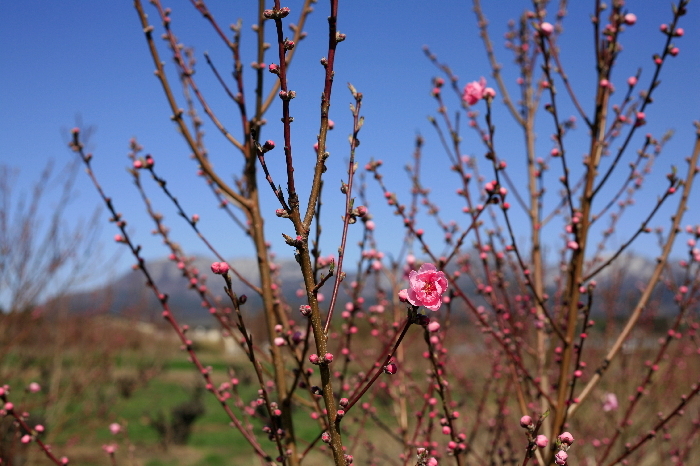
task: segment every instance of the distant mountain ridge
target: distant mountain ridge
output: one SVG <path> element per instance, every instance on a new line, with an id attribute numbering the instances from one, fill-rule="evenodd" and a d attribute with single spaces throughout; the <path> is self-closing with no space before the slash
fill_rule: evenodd
<path id="1" fill-rule="evenodd" d="M 134 318 L 145 321 L 159 321 L 161 308 L 153 292 L 145 286 L 145 279 L 140 270 L 129 270 L 107 285 L 91 291 L 70 294 L 64 297 L 73 312 L 91 314 L 106 313 Z M 625 260 L 624 264 L 606 270 L 597 276 L 598 292 L 593 304 L 595 314 L 603 314 L 611 304 L 616 315 L 625 316 L 635 304 L 640 293 L 640 285 L 646 282 L 655 264 L 652 260 L 634 256 Z M 214 325 L 215 321 L 202 306 L 198 293 L 191 289 L 188 281 L 173 261 L 165 258 L 146 262 L 147 268 L 160 291 L 167 294 L 170 308 L 179 319 L 191 325 Z M 294 308 L 306 300 L 297 296 L 297 291 L 303 287 L 303 279 L 297 263 L 292 259 L 275 260 L 282 298 Z M 213 260 L 205 257 L 196 257 L 191 264 L 207 277 L 206 284 L 214 295 L 227 301 L 223 290 L 224 284 L 222 278 L 211 273 L 210 266 Z M 259 284 L 257 262 L 254 258 L 238 258 L 227 262 L 253 283 Z M 674 312 L 673 293 L 661 285 L 657 285 L 655 313 L 668 316 Z M 246 294 L 248 298 L 245 308 L 249 312 L 258 312 L 262 307 L 261 298 L 233 276 L 233 290 L 239 295 Z M 465 279 L 461 288 L 479 303 L 480 299 L 471 281 Z M 368 304 L 374 301 L 368 292 L 375 287 L 371 281 L 366 287 L 368 293 L 364 295 Z M 321 290 L 328 298 L 332 288 L 333 278 Z M 347 297 L 341 286 L 338 308 L 345 303 Z M 349 270 L 345 279 L 348 283 L 356 278 Z M 553 283 L 548 283 L 548 292 L 553 296 Z M 381 283 L 387 288 L 389 283 Z"/>

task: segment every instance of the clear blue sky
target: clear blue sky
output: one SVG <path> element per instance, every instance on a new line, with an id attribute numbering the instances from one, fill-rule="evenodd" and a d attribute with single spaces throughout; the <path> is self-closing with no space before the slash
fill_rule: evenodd
<path id="1" fill-rule="evenodd" d="M 20 168 L 16 192 L 26 192 L 47 160 L 67 161 L 72 154 L 64 147 L 68 129 L 76 125 L 76 118 L 98 129 L 91 141 L 97 175 L 126 217 L 149 259 L 166 253 L 150 232 L 151 228 L 125 170 L 129 139 L 134 136 L 157 161 L 159 172 L 167 178 L 189 212 L 202 215 L 201 227 L 228 257 L 247 255 L 251 250 L 239 232 L 212 204 L 210 193 L 194 175 L 196 167 L 171 121 L 132 2 L 75 0 L 70 2 L 28 0 L 0 3 L 0 38 L 4 72 L 0 74 L 0 163 Z M 326 187 L 324 252 L 329 255 L 339 246 L 340 207 L 339 181 L 345 174 L 351 119 L 346 81 L 364 93 L 363 112 L 366 118 L 357 155 L 361 165 L 372 157 L 384 159 L 389 186 L 408 202 L 403 165 L 410 160 L 415 134 L 425 135 L 424 165 L 425 185 L 433 187 L 442 204 L 444 218 L 465 222 L 459 199 L 453 194 L 458 182 L 448 170 L 448 161 L 425 117 L 435 114 L 436 103 L 430 96 L 430 79 L 440 73 L 423 57 L 422 46 L 427 45 L 460 76 L 460 86 L 490 73 L 469 1 L 340 0 L 339 28 L 348 38 L 339 46 L 331 118 L 337 123 L 330 144 L 331 157 Z M 641 193 L 635 209 L 647 208 L 664 185 L 664 175 L 673 163 L 682 167 L 694 141 L 693 120 L 700 119 L 700 5 L 691 2 L 688 15 L 681 19 L 686 35 L 675 41 L 682 51 L 666 65 L 644 131 L 659 136 L 667 129 L 676 129 L 676 135 L 656 164 L 656 176 Z M 327 1 L 321 0 L 307 23 L 308 39 L 300 42 L 289 80 L 298 97 L 292 103 L 294 149 L 298 163 L 296 175 L 305 194 L 317 127 L 323 69 L 317 62 L 326 52 Z M 230 77 L 231 62 L 221 42 L 187 0 L 163 2 L 173 9 L 173 30 L 186 45 L 194 47 L 199 60 L 196 78 L 226 126 L 238 132 L 237 110 L 214 82 L 201 54 L 209 50 L 221 73 Z M 626 78 L 642 67 L 642 82 L 646 86 L 653 70 L 651 55 L 661 49 L 664 38 L 657 28 L 672 18 L 668 1 L 646 0 L 626 2 L 639 21 L 622 35 L 623 50 L 613 81 L 618 90 L 613 99 L 622 100 Z M 593 1 L 571 2 L 560 43 L 569 76 L 584 102 L 589 102 L 596 85 L 593 70 L 592 33 L 589 18 Z M 503 46 L 506 21 L 517 17 L 531 2 L 483 1 L 496 49 L 512 93 L 516 88 L 511 56 Z M 223 26 L 243 18 L 244 64 L 250 64 L 255 37 L 251 30 L 257 1 L 210 2 L 210 8 Z M 510 119 L 498 96 L 496 102 L 497 145 L 501 157 L 509 161 L 512 179 L 520 179 L 524 170 L 520 134 L 511 132 Z M 207 145 L 216 166 L 227 179 L 238 170 L 240 158 L 203 115 L 209 137 Z M 372 188 L 375 218 L 381 247 L 397 253 L 401 227 Z M 155 202 L 190 253 L 204 252 L 156 189 L 150 189 Z M 78 182 L 79 197 L 71 205 L 69 221 L 89 215 L 98 200 L 85 175 Z M 267 232 L 282 256 L 291 254 L 280 242 L 280 232 L 292 232 L 287 222 L 270 215 Z M 483 147 L 465 127 L 463 151 L 483 161 Z M 273 107 L 264 137 L 282 141 L 278 115 Z M 626 239 L 626 227 L 635 228 L 644 210 L 632 210 L 618 232 L 618 243 Z M 283 184 L 281 154 L 280 148 L 268 156 L 277 182 Z M 115 247 L 111 239 L 115 232 L 106 222 L 101 235 L 107 258 Z M 542 124 L 539 138 L 542 154 L 549 152 L 551 126 Z M 586 147 L 571 144 L 570 161 L 576 168 Z M 686 222 L 699 223 L 697 190 Z M 295 22 L 301 0 L 287 2 Z M 159 36 L 160 30 L 153 7 L 144 1 Z M 655 254 L 651 238 L 638 249 Z M 246 66 L 248 92 L 254 88 L 250 67 Z M 268 194 L 264 202 L 271 213 L 277 206 Z M 132 261 L 124 256 L 116 266 L 123 271 Z M 553 241 L 558 239 L 560 224 L 548 232 Z M 459 108 L 454 98 L 449 104 L 453 112 Z M 585 139 L 585 129 L 579 124 L 580 139 Z M 667 224 L 667 212 L 656 223 Z M 279 61 L 268 53 L 266 63 Z"/>

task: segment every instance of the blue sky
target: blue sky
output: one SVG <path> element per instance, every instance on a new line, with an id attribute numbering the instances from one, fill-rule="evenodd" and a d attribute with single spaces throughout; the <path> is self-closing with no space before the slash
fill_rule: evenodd
<path id="1" fill-rule="evenodd" d="M 27 192 L 47 160 L 68 161 L 73 155 L 64 147 L 68 130 L 79 122 L 97 129 L 89 144 L 95 156 L 94 168 L 104 187 L 131 225 L 148 258 L 162 257 L 166 252 L 150 234 L 151 227 L 126 172 L 129 139 L 134 136 L 155 159 L 159 171 L 190 212 L 201 215 L 201 228 L 228 257 L 244 256 L 252 252 L 242 234 L 216 208 L 206 187 L 194 175 L 196 167 L 171 121 L 132 2 L 124 1 L 99 2 L 82 0 L 64 2 L 26 1 L 0 3 L 0 42 L 5 70 L 0 76 L 0 163 L 20 169 L 15 192 Z M 389 186 L 406 203 L 408 182 L 402 166 L 410 160 L 416 133 L 425 137 L 423 178 L 443 207 L 443 217 L 466 224 L 459 199 L 454 195 L 458 180 L 448 171 L 449 163 L 426 117 L 435 114 L 436 103 L 430 96 L 430 79 L 440 73 L 423 57 L 422 46 L 427 45 L 460 76 L 460 86 L 484 76 L 492 82 L 470 1 L 340 1 L 339 27 L 348 39 L 339 45 L 331 117 L 336 123 L 329 146 L 331 154 L 326 190 L 323 252 L 328 255 L 338 248 L 342 197 L 338 188 L 346 169 L 350 123 L 348 81 L 364 94 L 363 111 L 366 120 L 357 157 L 362 166 L 371 157 L 382 159 Z M 656 164 L 654 173 L 619 228 L 616 241 L 621 244 L 665 185 L 664 176 L 672 164 L 682 167 L 695 139 L 692 121 L 700 118 L 700 31 L 700 8 L 693 3 L 681 23 L 687 34 L 674 41 L 682 52 L 666 64 L 654 103 L 647 111 L 648 123 L 631 146 L 636 149 L 647 131 L 659 136 L 669 128 L 677 132 Z M 320 1 L 307 24 L 308 38 L 300 43 L 288 78 L 298 97 L 292 101 L 293 141 L 301 196 L 305 201 L 317 128 L 323 69 L 317 61 L 326 54 L 327 1 Z M 209 51 L 223 76 L 230 77 L 231 61 L 220 40 L 187 0 L 174 0 L 163 4 L 173 8 L 173 29 L 185 46 L 193 46 L 199 60 L 196 78 L 221 119 L 235 132 L 239 127 L 236 109 L 213 79 L 201 54 Z M 646 86 L 653 70 L 651 56 L 662 48 L 664 37 L 657 28 L 672 18 L 668 2 L 646 0 L 626 2 L 639 21 L 622 35 L 623 50 L 614 73 L 615 99 L 622 100 L 626 78 L 642 67 L 642 83 Z M 565 67 L 583 102 L 588 102 L 595 89 L 590 15 L 594 2 L 571 2 L 560 43 Z M 495 47 L 511 92 L 516 90 L 512 57 L 503 45 L 507 19 L 516 18 L 530 2 L 483 1 Z M 498 95 L 496 99 L 496 144 L 514 179 L 523 179 L 522 136 L 515 131 Z M 255 20 L 255 1 L 209 2 L 210 9 L 224 26 L 242 17 L 244 64 L 251 63 L 255 37 L 250 28 Z M 396 254 L 401 225 L 384 205 L 374 184 L 369 180 L 380 247 Z M 234 149 L 224 143 L 214 127 L 204 117 L 211 157 L 226 179 L 238 170 L 240 158 Z M 156 189 L 148 190 L 188 253 L 204 251 Z M 70 206 L 68 223 L 88 216 L 99 200 L 85 176 L 79 176 L 77 197 Z M 281 242 L 281 232 L 291 233 L 289 224 L 270 215 L 267 233 L 281 256 L 292 254 Z M 585 129 L 580 125 L 569 146 L 570 162 L 576 171 L 585 148 Z M 463 153 L 478 157 L 486 174 L 483 145 L 464 127 Z M 282 141 L 277 109 L 272 107 L 263 137 Z M 538 151 L 549 152 L 551 127 L 543 112 Z M 277 183 L 284 183 L 281 161 L 281 148 L 267 156 Z M 101 236 L 106 258 L 115 250 L 113 227 L 105 223 Z M 697 193 L 684 223 L 699 223 Z M 555 249 L 561 231 L 559 223 L 546 232 Z M 636 249 L 654 255 L 654 238 L 647 238 Z M 271 213 L 278 207 L 267 191 L 263 202 Z M 124 256 L 114 265 L 117 271 L 126 269 L 132 260 Z M 301 0 L 287 2 L 295 22 Z M 252 69 L 246 66 L 248 92 L 254 88 Z M 161 31 L 152 6 L 145 2 L 157 32 Z M 458 110 L 458 100 L 447 101 L 453 113 Z M 667 224 L 668 210 L 654 224 Z M 430 220 L 423 223 L 429 235 L 433 233 Z M 161 48 L 170 72 L 174 68 Z M 268 53 L 266 63 L 279 61 Z M 574 111 L 564 105 L 565 117 Z M 549 179 L 557 180 L 556 166 Z M 439 243 L 438 233 L 428 240 Z M 47 214 L 56 206 L 45 204 Z M 633 159 L 631 150 L 624 163 Z"/>

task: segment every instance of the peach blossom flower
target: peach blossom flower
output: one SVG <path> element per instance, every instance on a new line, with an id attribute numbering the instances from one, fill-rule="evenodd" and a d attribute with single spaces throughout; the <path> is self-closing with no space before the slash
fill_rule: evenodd
<path id="1" fill-rule="evenodd" d="M 568 454 L 564 451 L 563 450 L 558 452 L 555 455 L 555 463 L 558 465 L 565 465 L 568 457 Z"/>
<path id="2" fill-rule="evenodd" d="M 409 287 L 407 290 L 407 297 L 409 302 L 415 306 L 423 306 L 433 311 L 437 311 L 440 307 L 442 303 L 442 296 L 446 291 L 448 287 L 448 282 L 443 271 L 438 271 L 435 265 L 427 263 L 422 265 L 418 271 L 411 271 L 409 275 Z"/>
<path id="3" fill-rule="evenodd" d="M 463 99 L 468 105 L 472 105 L 476 104 L 479 100 L 483 98 L 486 87 L 486 79 L 482 77 L 478 82 L 476 81 L 469 83 L 465 86 L 463 93 Z"/>
<path id="4" fill-rule="evenodd" d="M 613 393 L 607 393 L 604 398 L 603 409 L 605 412 L 612 411 L 618 409 L 618 400 L 615 394 Z"/>

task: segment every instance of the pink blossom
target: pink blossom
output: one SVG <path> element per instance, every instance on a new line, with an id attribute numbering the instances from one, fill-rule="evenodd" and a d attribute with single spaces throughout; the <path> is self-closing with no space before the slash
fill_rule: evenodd
<path id="1" fill-rule="evenodd" d="M 555 454 L 555 463 L 558 465 L 565 465 L 568 457 L 568 454 L 564 451 L 560 451 Z"/>
<path id="2" fill-rule="evenodd" d="M 389 363 L 391 364 L 387 364 L 383 369 L 386 374 L 393 375 L 397 373 L 398 369 L 397 365 L 394 363 Z"/>
<path id="3" fill-rule="evenodd" d="M 102 448 L 107 454 L 112 455 L 116 452 L 117 448 L 117 445 L 115 444 L 110 444 L 108 445 L 103 445 Z"/>
<path id="4" fill-rule="evenodd" d="M 448 287 L 448 282 L 443 271 L 438 271 L 434 264 L 427 263 L 422 265 L 418 271 L 411 271 L 409 275 L 408 301 L 415 306 L 423 306 L 433 311 L 437 311 L 440 307 L 442 303 L 442 296 L 446 291 Z"/>
<path id="5" fill-rule="evenodd" d="M 538 435 L 536 438 L 535 442 L 539 448 L 545 448 L 548 444 L 549 440 L 548 439 L 545 435 Z"/>
<path id="6" fill-rule="evenodd" d="M 211 266 L 212 273 L 224 275 L 228 273 L 229 269 L 229 265 L 225 262 L 214 262 Z"/>
<path id="7" fill-rule="evenodd" d="M 427 327 L 430 332 L 436 332 L 440 329 L 440 325 L 438 322 L 434 321 L 433 321 L 429 323 Z"/>
<path id="8" fill-rule="evenodd" d="M 552 24 L 547 22 L 543 22 L 540 27 L 540 29 L 544 36 L 549 36 L 553 33 L 554 29 L 553 25 Z"/>
<path id="9" fill-rule="evenodd" d="M 574 442 L 574 439 L 571 433 L 567 432 L 564 432 L 558 437 L 561 442 L 565 444 L 570 445 Z"/>
<path id="10" fill-rule="evenodd" d="M 478 82 L 476 81 L 469 83 L 465 86 L 463 93 L 463 99 L 468 105 L 472 105 L 476 104 L 479 100 L 483 98 L 486 86 L 486 79 L 482 77 Z"/>
<path id="11" fill-rule="evenodd" d="M 613 411 L 618 409 L 618 401 L 616 395 L 613 393 L 607 393 L 604 398 L 603 409 L 603 410 L 607 412 L 609 411 Z"/>

